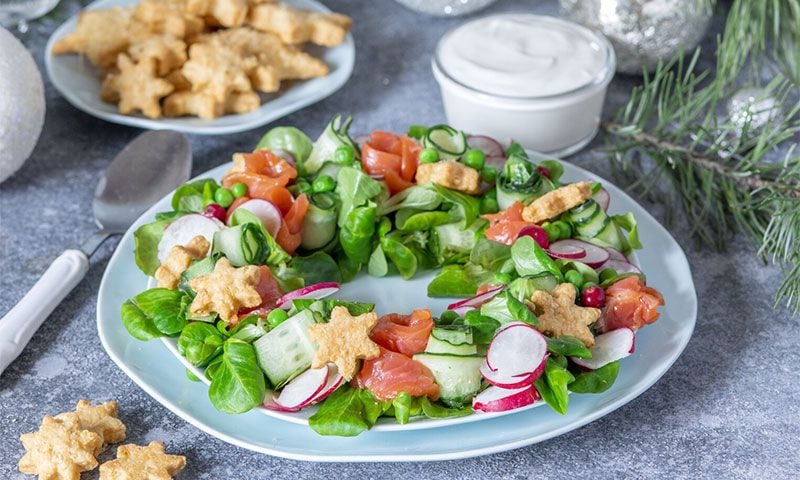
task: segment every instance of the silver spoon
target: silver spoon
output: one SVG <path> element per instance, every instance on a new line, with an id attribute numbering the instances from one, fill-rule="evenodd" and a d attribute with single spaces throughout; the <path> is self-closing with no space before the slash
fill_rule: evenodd
<path id="1" fill-rule="evenodd" d="M 170 131 L 148 131 L 138 136 L 117 155 L 105 171 L 96 188 L 93 203 L 94 216 L 99 229 L 86 240 L 78 249 L 67 250 L 56 259 L 32 288 L 0 321 L 0 376 L 5 369 L 22 351 L 38 328 L 62 300 L 84 277 L 89 267 L 89 258 L 105 240 L 113 235 L 124 233 L 144 211 L 167 194 L 189 179 L 192 165 L 191 147 L 185 135 Z"/>

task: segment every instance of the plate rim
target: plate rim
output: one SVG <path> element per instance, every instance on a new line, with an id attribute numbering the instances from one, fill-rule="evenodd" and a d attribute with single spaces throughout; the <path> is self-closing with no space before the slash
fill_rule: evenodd
<path id="1" fill-rule="evenodd" d="M 136 0 L 96 0 L 81 9 L 58 26 L 48 38 L 44 53 L 44 66 L 49 81 L 62 97 L 75 108 L 91 116 L 111 123 L 151 130 L 170 130 L 199 135 L 218 135 L 238 133 L 260 127 L 325 99 L 340 90 L 349 80 L 354 72 L 355 62 L 355 41 L 351 32 L 347 33 L 343 42 L 330 50 L 342 48 L 344 63 L 324 77 L 306 80 L 304 82 L 319 80 L 321 86 L 314 93 L 279 108 L 270 108 L 248 121 L 241 121 L 228 125 L 217 125 L 212 119 L 209 125 L 185 125 L 171 120 L 196 117 L 183 117 L 152 119 L 141 116 L 125 115 L 118 112 L 104 112 L 85 102 L 75 93 L 64 85 L 60 76 L 54 74 L 55 55 L 51 52 L 53 45 L 70 31 L 82 11 L 133 4 Z M 331 13 L 330 9 L 317 0 L 302 0 L 322 12 Z M 269 107 L 272 100 L 260 103 L 259 110 Z"/>
<path id="2" fill-rule="evenodd" d="M 691 288 L 691 297 L 682 300 L 689 300 L 687 317 L 682 319 L 688 329 L 675 348 L 674 353 L 668 360 L 657 365 L 657 370 L 650 372 L 645 382 L 636 388 L 624 393 L 604 406 L 581 416 L 558 427 L 530 437 L 485 447 L 468 449 L 451 452 L 416 454 L 342 454 L 322 455 L 311 453 L 303 454 L 257 445 L 230 435 L 192 416 L 179 405 L 163 395 L 142 378 L 120 358 L 110 346 L 101 313 L 105 310 L 105 299 L 102 294 L 110 281 L 112 264 L 117 263 L 125 251 L 117 247 L 108 262 L 99 287 L 96 319 L 99 337 L 106 352 L 122 371 L 149 395 L 168 409 L 197 428 L 226 442 L 252 451 L 294 460 L 326 462 L 393 462 L 397 461 L 420 462 L 463 459 L 507 451 L 527 446 L 550 439 L 581 427 L 622 407 L 650 389 L 657 381 L 661 379 L 683 353 L 694 332 L 698 309 L 697 293 L 688 260 L 682 247 L 666 229 L 650 213 L 623 190 L 601 176 L 568 162 L 561 160 L 580 175 L 597 178 L 604 182 L 615 186 L 626 200 L 640 207 L 644 215 L 657 226 L 658 234 L 672 242 L 677 250 L 688 274 L 688 284 Z M 142 219 L 154 215 L 158 205 L 171 196 L 171 192 L 142 215 L 124 235 L 129 236 Z M 422 434 L 434 434 L 440 428 L 458 428 L 457 424 L 415 430 Z M 193 179 L 212 176 L 211 172 L 224 167 L 225 163 L 197 175 Z M 398 430 L 386 430 L 378 433 L 389 436 Z M 278 421 L 297 425 L 297 423 L 266 415 Z M 538 156 L 552 158 L 543 154 L 534 153 Z M 522 413 L 522 409 L 511 413 Z M 480 419 L 491 421 L 492 418 Z"/>

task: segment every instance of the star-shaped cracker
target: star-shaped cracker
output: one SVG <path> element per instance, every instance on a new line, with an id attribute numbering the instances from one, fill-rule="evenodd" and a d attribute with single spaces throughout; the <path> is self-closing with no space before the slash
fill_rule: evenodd
<path id="1" fill-rule="evenodd" d="M 77 415 L 80 430 L 87 430 L 97 434 L 102 438 L 104 444 L 118 443 L 125 439 L 126 431 L 126 427 L 118 417 L 118 405 L 117 401 L 110 401 L 94 406 L 88 400 L 80 400 L 77 404 L 75 412 L 71 412 L 59 414 L 55 418 L 60 420 L 73 415 Z"/>
<path id="2" fill-rule="evenodd" d="M 198 235 L 193 238 L 185 246 L 173 246 L 164 262 L 159 266 L 154 275 L 158 283 L 158 287 L 172 289 L 177 288 L 180 282 L 181 274 L 191 265 L 192 261 L 203 258 L 207 255 L 210 245 L 208 241 L 205 237 Z"/>
<path id="3" fill-rule="evenodd" d="M 146 26 L 149 31 L 156 34 L 166 34 L 183 39 L 188 39 L 201 33 L 205 27 L 205 23 L 201 17 L 185 10 L 185 0 L 141 0 L 133 11 L 134 18 Z"/>
<path id="4" fill-rule="evenodd" d="M 158 76 L 163 77 L 176 69 L 181 67 L 187 60 L 187 46 L 184 41 L 170 35 L 161 35 L 153 36 L 133 42 L 128 48 L 128 52 L 132 59 L 138 62 L 147 58 L 151 58 L 155 59 L 157 66 L 157 72 Z"/>
<path id="5" fill-rule="evenodd" d="M 344 306 L 337 306 L 332 310 L 330 322 L 326 323 L 315 324 L 308 328 L 308 334 L 319 346 L 312 363 L 312 368 L 320 368 L 329 362 L 336 364 L 340 372 L 347 381 L 353 378 L 358 371 L 358 359 L 368 360 L 379 356 L 380 348 L 369 338 L 369 334 L 378 321 L 378 315 L 374 311 L 353 317 Z"/>
<path id="6" fill-rule="evenodd" d="M 57 419 L 50 416 L 45 416 L 38 431 L 24 434 L 19 438 L 27 451 L 19 462 L 19 470 L 24 473 L 38 475 L 41 480 L 79 480 L 81 472 L 92 470 L 97 467 L 98 463 L 95 456 L 101 450 L 103 443 L 102 437 L 92 431 L 81 429 L 78 415 L 74 413 L 68 413 Z"/>
<path id="7" fill-rule="evenodd" d="M 579 182 L 563 186 L 549 192 L 536 199 L 523 209 L 522 216 L 525 221 L 539 224 L 547 220 L 555 217 L 568 210 L 584 203 L 593 195 L 590 182 Z"/>
<path id="8" fill-rule="evenodd" d="M 262 303 L 262 299 L 255 287 L 259 283 L 260 277 L 260 267 L 249 265 L 238 268 L 234 268 L 228 259 L 224 257 L 217 261 L 213 272 L 190 280 L 189 285 L 197 293 L 189 309 L 191 315 L 202 317 L 215 312 L 226 322 L 234 322 L 238 319 L 237 312 L 242 308 L 256 307 Z"/>
<path id="9" fill-rule="evenodd" d="M 186 460 L 184 456 L 165 454 L 163 443 L 154 441 L 147 446 L 141 446 L 130 444 L 120 446 L 117 451 L 117 458 L 100 465 L 100 480 L 170 480 L 186 466 Z"/>
<path id="10" fill-rule="evenodd" d="M 145 116 L 152 118 L 161 118 L 160 99 L 173 91 L 174 88 L 172 84 L 156 75 L 157 63 L 154 58 L 145 58 L 136 64 L 128 55 L 122 54 L 118 56 L 117 65 L 119 73 L 109 75 L 104 82 L 103 90 L 109 92 L 117 91 L 119 101 L 118 110 L 124 114 L 128 114 L 139 109 Z"/>
<path id="11" fill-rule="evenodd" d="M 315 44 L 330 47 L 340 45 L 352 24 L 352 20 L 344 15 L 333 13 L 323 13 L 293 8 L 284 4 L 272 3 L 263 3 L 251 8 L 248 20 L 251 25 L 257 29 L 278 35 L 283 42 L 289 44 L 301 44 L 309 41 Z"/>
<path id="12" fill-rule="evenodd" d="M 109 68 L 113 66 L 119 53 L 124 52 L 129 42 L 128 33 L 132 18 L 130 8 L 117 8 L 98 10 L 87 10 L 80 13 L 75 31 L 65 36 L 53 45 L 52 50 L 53 54 L 72 53 L 78 53 L 86 55 L 93 64 L 103 68 Z"/>
<path id="13" fill-rule="evenodd" d="M 530 302 L 535 308 L 538 324 L 533 327 L 541 332 L 553 336 L 569 335 L 579 339 L 588 347 L 594 346 L 594 336 L 588 327 L 600 317 L 601 310 L 596 308 L 582 307 L 575 304 L 577 292 L 575 286 L 570 283 L 562 283 L 550 292 L 539 290 L 532 293 Z"/>
<path id="14" fill-rule="evenodd" d="M 243 24 L 247 16 L 249 5 L 247 0 L 186 0 L 186 10 L 191 13 L 211 19 L 215 23 L 225 27 L 236 27 Z"/>

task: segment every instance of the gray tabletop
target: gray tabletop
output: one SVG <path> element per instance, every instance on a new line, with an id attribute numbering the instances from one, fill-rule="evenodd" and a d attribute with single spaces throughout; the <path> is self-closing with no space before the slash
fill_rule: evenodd
<path id="1" fill-rule="evenodd" d="M 17 472 L 16 461 L 23 453 L 18 434 L 36 429 L 42 416 L 70 409 L 80 397 L 98 401 L 118 399 L 130 442 L 166 441 L 168 451 L 186 454 L 189 464 L 180 478 L 439 478 L 654 478 L 668 475 L 677 478 L 796 478 L 800 469 L 800 352 L 796 345 L 800 322 L 783 309 L 773 310 L 772 294 L 780 281 L 779 270 L 757 262 L 747 239 L 740 235 L 725 254 L 698 247 L 681 224 L 669 228 L 689 256 L 699 299 L 699 315 L 693 339 L 670 371 L 648 391 L 624 407 L 584 427 L 541 444 L 504 453 L 467 460 L 412 464 L 321 464 L 283 460 L 237 448 L 199 431 L 154 401 L 117 368 L 101 347 L 95 328 L 96 291 L 116 242 L 110 241 L 92 257 L 89 274 L 40 329 L 28 347 L 0 379 L 0 478 L 28 478 Z M 0 187 L 0 314 L 11 308 L 59 253 L 80 243 L 92 228 L 91 196 L 99 174 L 118 150 L 140 131 L 95 119 L 70 106 L 46 80 L 47 118 L 39 144 L 24 167 Z M 351 80 L 335 95 L 276 122 L 298 126 L 315 136 L 334 112 L 348 112 L 356 117 L 353 131 L 377 128 L 402 131 L 409 123 L 437 123 L 445 120 L 437 89 L 429 68 L 429 56 L 439 35 L 460 21 L 422 17 L 388 0 L 378 2 L 328 1 L 331 8 L 354 16 L 357 60 Z M 230 159 L 231 152 L 249 150 L 266 128 L 234 135 L 192 138 L 195 175 Z M 61 21 L 79 10 L 79 1 L 64 0 L 55 12 L 19 36 L 34 54 L 41 69 L 45 39 Z M 569 161 L 608 177 L 609 173 L 600 138 Z M 615 111 L 637 79 L 621 77 L 613 81 L 605 114 Z M 532 2 L 500 1 L 492 10 L 524 9 L 556 14 L 554 1 Z M 705 64 L 711 64 L 712 35 L 706 37 Z M 647 204 L 659 218 L 664 218 L 662 208 Z M 722 21 L 717 17 L 711 31 L 718 32 Z"/>

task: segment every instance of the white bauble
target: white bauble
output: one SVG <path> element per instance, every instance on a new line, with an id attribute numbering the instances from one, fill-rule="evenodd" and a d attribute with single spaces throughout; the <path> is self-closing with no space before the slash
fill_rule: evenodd
<path id="1" fill-rule="evenodd" d="M 44 86 L 38 69 L 32 57 L 22 43 L 6 30 L 0 27 L 0 79 L 0 182 L 4 181 L 20 168 L 30 155 L 35 146 L 42 129 L 45 113 Z"/>

